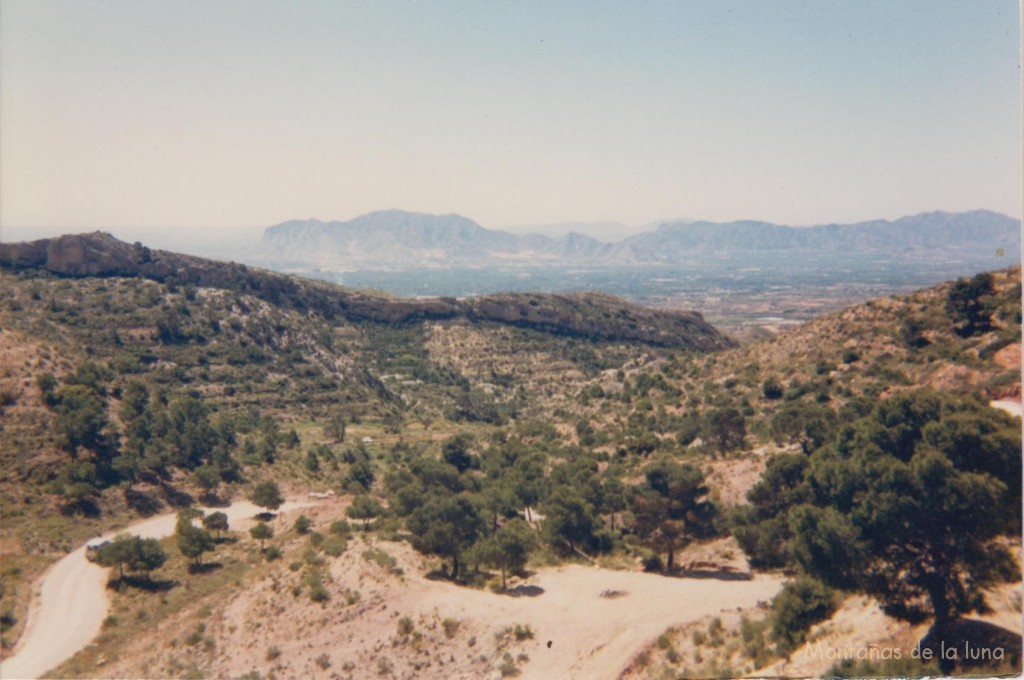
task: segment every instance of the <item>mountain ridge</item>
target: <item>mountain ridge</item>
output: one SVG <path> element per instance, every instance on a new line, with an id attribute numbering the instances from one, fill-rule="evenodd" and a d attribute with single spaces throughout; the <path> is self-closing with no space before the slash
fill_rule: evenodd
<path id="1" fill-rule="evenodd" d="M 536 264 L 619 265 L 653 263 L 670 264 L 684 262 L 690 257 L 732 251 L 794 251 L 869 254 L 874 252 L 923 254 L 951 249 L 1019 252 L 1021 221 L 986 209 L 954 213 L 935 210 L 890 220 L 877 219 L 849 224 L 835 223 L 796 227 L 755 220 L 740 220 L 722 223 L 706 221 L 665 221 L 653 229 L 614 241 L 605 241 L 571 230 L 558 237 L 491 230 L 460 214 L 432 215 L 395 210 L 370 212 L 347 221 L 292 220 L 266 228 L 258 257 L 263 262 L 333 268 L 443 266 L 505 262 Z"/>
<path id="2" fill-rule="evenodd" d="M 556 294 L 542 293 L 509 293 L 481 296 L 464 300 L 448 297 L 404 299 L 373 292 L 356 290 L 245 266 L 148 248 L 139 243 L 128 244 L 102 231 L 12 244 L 0 243 L 0 270 L 37 270 L 64 277 L 134 277 L 181 285 L 218 288 L 254 295 L 262 300 L 320 314 L 326 319 L 339 317 L 349 321 L 388 324 L 408 324 L 428 320 L 459 319 L 529 328 L 552 334 L 603 340 L 636 342 L 701 351 L 714 351 L 735 346 L 735 342 L 706 322 L 700 313 L 692 311 L 658 310 L 642 307 L 603 293 L 581 292 Z"/>

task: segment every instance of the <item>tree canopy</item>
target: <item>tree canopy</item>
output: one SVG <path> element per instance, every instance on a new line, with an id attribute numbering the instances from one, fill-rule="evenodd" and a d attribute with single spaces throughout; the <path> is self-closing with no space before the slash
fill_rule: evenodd
<path id="1" fill-rule="evenodd" d="M 215 543 L 212 535 L 207 530 L 194 526 L 190 518 L 184 517 L 179 517 L 175 534 L 177 546 L 182 555 L 193 560 L 196 566 L 200 566 L 202 562 L 202 554 L 215 550 Z"/>
<path id="2" fill-rule="evenodd" d="M 772 461 L 760 483 L 747 494 L 753 508 L 740 514 L 735 532 L 742 547 L 759 562 L 791 562 L 831 586 L 856 589 L 879 599 L 888 614 L 913 621 L 932 616 L 939 622 L 984 608 L 983 590 L 990 584 L 1010 577 L 1018 570 L 1012 556 L 996 538 L 1019 533 L 1021 525 L 1021 439 L 1019 426 L 1009 416 L 971 399 L 963 399 L 922 389 L 903 392 L 880 402 L 869 414 L 840 429 L 834 442 L 815 451 L 804 464 L 790 456 Z M 770 535 L 771 539 L 759 544 L 758 534 Z"/>
<path id="3" fill-rule="evenodd" d="M 412 546 L 422 552 L 452 559 L 451 579 L 455 580 L 459 578 L 462 554 L 472 546 L 485 527 L 485 522 L 468 496 L 463 494 L 438 498 L 432 498 L 410 514 L 407 520 L 407 525 L 412 534 Z"/>
<path id="4" fill-rule="evenodd" d="M 650 547 L 656 551 L 666 553 L 666 570 L 671 571 L 674 567 L 674 554 L 696 537 L 706 536 L 712 533 L 711 523 L 715 512 L 714 505 L 707 499 L 708 489 L 704 483 L 704 475 L 698 468 L 663 458 L 644 469 L 644 482 L 633 490 L 629 502 L 635 519 L 635 529 L 639 537 Z"/>
<path id="5" fill-rule="evenodd" d="M 119 568 L 119 577 L 123 580 L 125 567 L 134 572 L 144 572 L 148 576 L 150 572 L 162 566 L 168 557 L 157 539 L 151 538 L 143 538 L 126 534 L 120 534 L 112 541 L 101 546 L 96 552 L 95 561 L 102 566 L 115 567 Z"/>
<path id="6" fill-rule="evenodd" d="M 279 487 L 276 482 L 268 480 L 255 485 L 251 491 L 248 499 L 257 506 L 265 508 L 271 512 L 277 510 L 284 502 Z"/>

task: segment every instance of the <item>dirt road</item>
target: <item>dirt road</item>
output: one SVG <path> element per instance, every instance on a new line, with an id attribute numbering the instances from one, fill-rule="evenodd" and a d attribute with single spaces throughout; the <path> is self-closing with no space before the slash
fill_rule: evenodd
<path id="1" fill-rule="evenodd" d="M 87 561 L 83 546 L 61 559 L 46 572 L 29 611 L 26 628 L 13 655 L 0 661 L 0 679 L 9 680 L 45 677 L 45 673 L 72 656 L 96 637 L 108 612 L 109 602 L 106 586 L 109 570 Z M 147 538 L 161 538 L 174 533 L 176 515 L 172 513 L 151 518 L 114 533 L 128 533 Z M 225 508 L 203 508 L 206 512 L 222 511 L 233 522 L 249 518 L 263 510 L 247 502 L 240 502 Z M 311 503 L 286 503 L 279 512 L 305 507 Z M 104 538 L 111 538 L 116 534 L 110 533 Z"/>
<path id="2" fill-rule="evenodd" d="M 1003 400 L 990 401 L 990 406 L 1004 411 L 1010 414 L 1018 417 L 1022 417 L 1022 405 L 1020 401 L 1008 399 Z"/>

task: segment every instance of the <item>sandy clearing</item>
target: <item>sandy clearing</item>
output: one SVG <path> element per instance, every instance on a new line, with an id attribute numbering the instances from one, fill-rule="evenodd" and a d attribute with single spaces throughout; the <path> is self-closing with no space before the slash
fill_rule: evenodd
<path id="1" fill-rule="evenodd" d="M 760 576 L 751 581 L 690 580 L 633 572 L 621 572 L 571 565 L 553 570 L 543 571 L 530 580 L 530 584 L 544 589 L 544 593 L 536 597 L 511 598 L 440 583 L 422 595 L 421 607 L 460 611 L 467 617 L 493 622 L 495 626 L 513 623 L 530 624 L 537 636 L 524 647 L 531 661 L 523 666 L 522 678 L 615 678 L 643 647 L 669 627 L 732 608 L 771 599 L 781 586 L 783 578 Z M 600 597 L 605 590 L 617 590 L 626 594 L 615 598 Z"/>
<path id="2" fill-rule="evenodd" d="M 616 679 L 637 655 L 666 629 L 739 607 L 751 607 L 776 595 L 784 580 L 781 576 L 758 576 L 752 581 L 673 578 L 633 571 L 615 571 L 580 565 L 544 568 L 514 585 L 535 595 L 515 597 L 460 586 L 426 577 L 426 562 L 403 543 L 379 543 L 404 569 L 404 576 L 389 575 L 359 556 L 365 546 L 354 545 L 329 567 L 333 603 L 324 608 L 287 594 L 288 576 L 269 578 L 231 599 L 218 620 L 217 657 L 210 667 L 210 677 L 231 678 L 255 669 L 267 672 L 270 665 L 280 677 L 328 678 L 344 661 L 353 663 L 357 677 L 372 676 L 381 657 L 396 664 L 394 676 L 452 680 L 495 676 L 502 650 L 530 657 L 519 666 L 523 678 Z M 396 640 L 396 620 L 407 615 L 427 637 L 423 650 L 416 652 Z M 531 628 L 535 635 L 495 652 L 495 634 L 517 624 Z M 445 617 L 462 622 L 456 639 L 447 640 L 430 630 Z M 342 587 L 358 589 L 362 595 L 359 605 L 345 608 Z M 312 661 L 319 656 L 329 656 L 335 665 L 320 669 Z M 280 657 L 271 663 L 263 660 L 267 648 L 278 647 Z M 111 670 L 137 672 L 141 667 L 134 664 Z M 126 654 L 125 658 L 141 659 L 142 643 L 137 651 Z M 601 597 L 605 591 L 620 591 L 618 597 Z M 427 666 L 411 666 L 416 661 L 432 661 Z"/>
<path id="3" fill-rule="evenodd" d="M 82 649 L 98 634 L 109 609 L 109 598 L 105 588 L 109 570 L 87 561 L 84 545 L 55 563 L 43 576 L 29 612 L 25 631 L 11 656 L 0 661 L 0 679 L 10 680 L 40 677 Z M 177 514 L 169 513 L 134 524 L 123 530 L 103 535 L 108 539 L 120 533 L 128 533 L 147 538 L 162 538 L 173 533 Z M 228 515 L 229 521 L 246 520 L 263 510 L 248 502 L 239 502 L 225 508 L 201 508 L 207 512 L 221 511 Z M 283 512 L 312 505 L 306 502 L 288 502 L 277 511 Z"/>

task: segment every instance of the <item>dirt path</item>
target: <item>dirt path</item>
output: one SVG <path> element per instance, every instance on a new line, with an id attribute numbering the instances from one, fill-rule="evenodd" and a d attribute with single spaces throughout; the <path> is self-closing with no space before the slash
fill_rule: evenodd
<path id="1" fill-rule="evenodd" d="M 1004 411 L 1010 414 L 1018 417 L 1022 417 L 1022 405 L 1020 401 L 1008 399 L 996 400 L 990 402 L 990 406 Z"/>
<path id="2" fill-rule="evenodd" d="M 0 678 L 7 680 L 37 678 L 75 654 L 96 637 L 107 614 L 109 602 L 106 586 L 109 570 L 87 561 L 84 545 L 57 562 L 45 573 L 29 611 L 26 628 L 12 656 L 0 661 Z M 146 538 L 163 538 L 174 533 L 176 515 L 172 513 L 151 518 L 105 536 L 110 539 L 117 533 L 130 533 Z M 206 512 L 222 511 L 233 522 L 249 518 L 263 510 L 247 502 L 240 502 L 225 508 L 203 508 Z M 283 512 L 311 505 L 311 503 L 285 503 L 278 512 Z"/>

